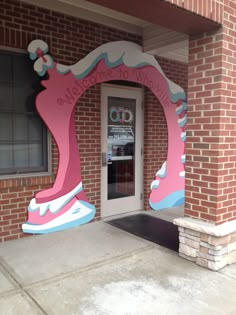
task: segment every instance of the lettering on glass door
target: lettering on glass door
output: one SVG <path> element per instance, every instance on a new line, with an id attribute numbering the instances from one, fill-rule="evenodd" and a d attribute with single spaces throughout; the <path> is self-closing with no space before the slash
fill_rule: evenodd
<path id="1" fill-rule="evenodd" d="M 108 162 L 108 200 L 118 198 L 133 196 L 135 193 L 135 118 L 136 111 L 135 110 L 136 99 L 132 99 L 115 97 L 108 97 L 108 112 L 107 149 L 108 154 L 107 158 Z"/>

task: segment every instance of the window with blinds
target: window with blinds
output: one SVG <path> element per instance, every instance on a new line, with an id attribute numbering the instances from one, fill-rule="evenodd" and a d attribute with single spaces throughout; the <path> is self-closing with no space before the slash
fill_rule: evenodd
<path id="1" fill-rule="evenodd" d="M 46 129 L 40 117 L 36 111 L 35 104 L 35 97 L 41 88 L 40 83 L 40 79 L 33 69 L 33 64 L 26 55 L 0 51 L 0 175 L 7 175 L 31 173 L 48 171 L 47 133 Z"/>

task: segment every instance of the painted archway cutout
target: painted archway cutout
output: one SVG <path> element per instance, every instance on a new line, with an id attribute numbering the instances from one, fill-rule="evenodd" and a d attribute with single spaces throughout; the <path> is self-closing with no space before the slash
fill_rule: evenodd
<path id="1" fill-rule="evenodd" d="M 149 197 L 149 203 L 152 209 L 157 210 L 183 204 L 184 200 L 184 182 L 185 172 L 184 168 L 185 158 L 185 140 L 186 136 L 185 127 L 187 118 L 186 113 L 187 106 L 185 93 L 181 87 L 168 80 L 154 57 L 144 53 L 139 45 L 125 41 L 111 42 L 100 46 L 74 65 L 68 66 L 54 62 L 48 51 L 48 45 L 40 40 L 34 40 L 28 45 L 31 60 L 35 60 L 34 69 L 40 76 L 44 76 L 47 71 L 49 78 L 41 82 L 45 89 L 37 95 L 36 102 L 37 111 L 49 129 L 58 146 L 59 154 L 59 163 L 56 178 L 52 187 L 37 193 L 28 206 L 28 221 L 22 225 L 23 232 L 27 233 L 42 234 L 62 230 L 89 222 L 94 218 L 96 210 L 94 206 L 89 202 L 83 189 L 81 177 L 80 157 L 76 137 L 74 121 L 75 108 L 79 98 L 85 91 L 95 84 L 115 80 L 124 80 L 139 83 L 149 88 L 162 104 L 166 118 L 168 130 L 168 149 L 167 160 L 157 172 L 151 186 Z"/>

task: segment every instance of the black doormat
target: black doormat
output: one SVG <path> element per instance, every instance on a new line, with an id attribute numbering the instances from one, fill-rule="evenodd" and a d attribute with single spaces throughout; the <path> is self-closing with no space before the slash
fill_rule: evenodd
<path id="1" fill-rule="evenodd" d="M 125 231 L 143 238 L 158 244 L 167 248 L 178 252 L 179 244 L 179 238 L 178 227 L 172 223 L 146 214 L 140 214 L 128 216 L 121 218 L 108 221 L 106 223 L 110 224 Z"/>

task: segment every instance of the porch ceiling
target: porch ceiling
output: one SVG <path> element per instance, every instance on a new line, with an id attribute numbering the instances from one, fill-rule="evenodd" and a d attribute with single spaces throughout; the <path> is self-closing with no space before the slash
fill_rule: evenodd
<path id="1" fill-rule="evenodd" d="M 156 24 L 156 25 L 139 18 L 90 2 L 86 0 L 41 0 L 40 2 L 37 0 L 21 0 L 23 1 L 37 6 L 56 11 L 90 21 L 109 26 L 128 32 L 137 34 L 143 37 L 143 49 L 146 53 L 167 58 L 173 60 L 180 61 L 186 63 L 188 62 L 188 35 L 174 31 Z"/>
<path id="2" fill-rule="evenodd" d="M 173 31 L 163 27 L 151 24 L 143 27 L 143 46 L 144 52 L 157 56 L 165 57 L 172 60 L 179 61 L 184 63 L 188 63 L 189 47 L 189 36 L 185 34 Z"/>
<path id="3" fill-rule="evenodd" d="M 211 20 L 179 7 L 163 0 L 147 0 L 143 1 L 131 0 L 87 0 L 90 2 L 95 3 L 100 5 L 123 13 L 128 14 L 137 18 L 142 19 L 154 24 L 163 26 L 172 30 L 190 35 L 202 33 L 207 31 L 211 31 L 221 26 L 219 24 Z"/>
<path id="4" fill-rule="evenodd" d="M 40 2 L 37 0 L 22 0 L 22 1 L 41 7 L 84 19 L 90 21 L 109 26 L 131 33 L 137 34 L 143 37 L 143 49 L 146 53 L 167 58 L 169 59 L 188 63 L 188 35 L 174 31 L 156 24 L 156 25 L 142 19 L 93 3 L 86 0 L 41 0 Z"/>

